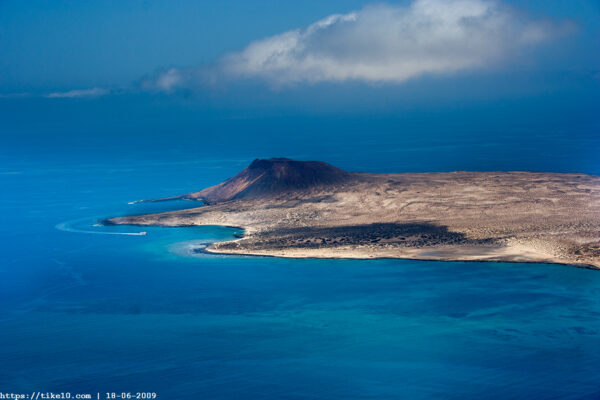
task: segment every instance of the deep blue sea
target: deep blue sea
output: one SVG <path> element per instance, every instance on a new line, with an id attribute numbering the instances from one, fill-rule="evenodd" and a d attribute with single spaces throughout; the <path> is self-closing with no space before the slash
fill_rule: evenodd
<path id="1" fill-rule="evenodd" d="M 94 226 L 103 217 L 186 207 L 191 203 L 127 204 L 134 200 L 178 194 L 215 184 L 243 169 L 255 155 L 323 159 L 346 169 L 388 172 L 463 169 L 515 169 L 560 170 L 600 173 L 600 166 L 591 155 L 600 149 L 598 138 L 587 131 L 574 141 L 550 135 L 526 140 L 517 132 L 496 142 L 457 135 L 431 143 L 420 143 L 417 136 L 383 146 L 367 134 L 355 134 L 335 151 L 318 132 L 304 146 L 286 154 L 254 151 L 238 156 L 211 156 L 198 145 L 189 153 L 133 152 L 72 151 L 22 152 L 26 146 L 2 149 L 0 213 L 0 390 L 4 392 L 156 392 L 160 399 L 600 399 L 600 271 L 557 265 L 497 263 L 427 262 L 401 260 L 306 260 L 189 254 L 189 244 L 229 239 L 236 230 L 222 227 L 164 228 L 108 227 Z M 320 154 L 310 147 L 319 141 Z"/>

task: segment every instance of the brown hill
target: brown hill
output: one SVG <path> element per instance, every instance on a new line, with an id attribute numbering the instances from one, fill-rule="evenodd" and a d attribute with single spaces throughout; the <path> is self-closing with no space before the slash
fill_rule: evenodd
<path id="1" fill-rule="evenodd" d="M 198 200 L 211 204 L 237 199 L 247 199 L 277 194 L 285 192 L 291 192 L 329 184 L 342 183 L 350 178 L 351 174 L 324 162 L 318 161 L 297 161 L 285 158 L 272 158 L 268 159 L 256 159 L 246 168 L 235 176 L 221 183 L 198 192 L 191 193 L 178 197 L 183 199 Z"/>

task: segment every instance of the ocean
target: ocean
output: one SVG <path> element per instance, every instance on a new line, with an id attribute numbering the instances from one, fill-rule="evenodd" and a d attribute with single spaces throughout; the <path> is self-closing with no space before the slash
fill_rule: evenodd
<path id="1" fill-rule="evenodd" d="M 127 204 L 135 200 L 179 194 L 215 184 L 237 173 L 257 156 L 285 156 L 303 159 L 320 159 L 349 170 L 392 172 L 464 169 L 524 169 L 600 173 L 600 167 L 590 155 L 599 149 L 597 137 L 586 132 L 576 142 L 559 135 L 525 139 L 516 148 L 521 132 L 491 142 L 470 134 L 439 137 L 436 143 L 419 141 L 419 134 L 385 147 L 368 135 L 349 132 L 350 138 L 335 148 L 324 136 L 317 151 L 312 147 L 319 136 L 288 153 L 276 152 L 277 146 L 227 156 L 198 145 L 187 151 L 104 152 L 99 150 L 24 151 L 25 146 L 4 147 L 0 169 L 2 225 L 0 231 L 0 392 L 49 392 L 93 393 L 154 392 L 162 399 L 596 399 L 600 397 L 600 272 L 561 265 L 393 260 L 314 260 L 190 254 L 190 244 L 230 239 L 237 230 L 218 226 L 182 228 L 97 227 L 100 218 L 193 206 L 188 202 Z"/>

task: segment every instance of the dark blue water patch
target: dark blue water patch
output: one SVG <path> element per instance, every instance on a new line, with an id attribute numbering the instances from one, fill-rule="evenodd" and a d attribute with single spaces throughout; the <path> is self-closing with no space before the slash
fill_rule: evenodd
<path id="1" fill-rule="evenodd" d="M 180 267 L 148 262 L 141 282 L 114 267 L 108 270 L 111 286 L 97 281 L 95 291 L 45 299 L 45 306 L 2 322 L 11 328 L 10 343 L 1 354 L 5 360 L 13 360 L 11 374 L 36 371 L 37 385 L 55 387 L 72 385 L 82 389 L 101 385 L 110 388 L 132 387 L 157 390 L 177 398 L 184 396 L 227 398 L 247 395 L 273 398 L 292 391 L 292 398 L 318 397 L 322 398 L 379 396 L 433 398 L 445 393 L 454 398 L 482 396 L 494 387 L 492 398 L 508 398 L 517 391 L 524 396 L 562 397 L 576 389 L 581 394 L 594 392 L 593 371 L 597 357 L 598 333 L 572 330 L 572 320 L 560 314 L 589 302 L 587 287 L 561 285 L 560 277 L 543 270 L 552 266 L 475 263 L 431 263 L 407 261 L 347 261 L 255 259 L 251 262 L 227 258 Z M 448 297 L 459 296 L 469 283 L 462 280 L 465 269 L 481 283 L 498 280 L 513 283 L 530 278 L 532 267 L 545 276 L 546 282 L 536 282 L 534 290 L 567 292 L 572 298 L 546 307 L 521 299 L 496 305 L 492 300 L 503 295 L 503 290 L 488 290 L 488 303 L 475 307 L 470 301 L 454 302 L 452 310 L 446 310 Z M 582 272 L 592 284 L 595 278 L 594 272 L 561 267 L 563 276 Z M 593 315 L 579 311 L 589 329 L 599 329 Z M 431 292 L 430 282 L 437 277 L 448 283 Z M 521 313 L 496 313 L 498 308 L 520 309 Z M 148 286 L 160 278 L 165 286 Z M 77 308 L 83 298 L 87 308 Z M 592 311 L 598 303 L 585 304 Z M 427 309 L 414 306 L 427 302 Z M 476 307 L 480 315 L 471 315 Z"/>

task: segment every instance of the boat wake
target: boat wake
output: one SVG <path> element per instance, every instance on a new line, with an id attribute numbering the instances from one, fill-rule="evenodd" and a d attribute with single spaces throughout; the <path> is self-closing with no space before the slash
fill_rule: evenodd
<path id="1" fill-rule="evenodd" d="M 93 230 L 79 229 L 72 226 L 75 224 L 87 220 L 87 219 L 81 219 L 68 221 L 57 224 L 55 228 L 61 231 L 76 233 L 92 234 L 111 235 L 139 236 L 143 236 L 147 235 L 147 232 L 109 232 L 97 230 Z M 95 224 L 92 226 L 101 226 L 103 225 Z"/>

